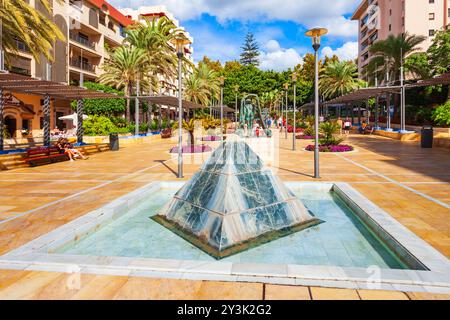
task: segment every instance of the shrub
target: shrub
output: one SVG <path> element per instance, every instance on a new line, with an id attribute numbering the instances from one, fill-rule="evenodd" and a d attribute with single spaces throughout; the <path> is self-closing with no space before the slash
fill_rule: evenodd
<path id="1" fill-rule="evenodd" d="M 324 136 L 323 138 L 319 140 L 320 144 L 323 145 L 338 145 L 344 140 L 342 139 L 333 137 L 335 136 L 333 135 L 339 131 L 339 125 L 335 122 L 325 122 L 320 125 L 319 130 Z"/>
<path id="2" fill-rule="evenodd" d="M 104 136 L 114 132 L 118 132 L 118 128 L 114 124 L 109 118 L 102 116 L 91 116 L 83 122 L 84 133 L 89 136 L 95 136 L 97 135 Z"/>
<path id="3" fill-rule="evenodd" d="M 437 125 L 450 125 L 450 100 L 443 105 L 440 106 L 434 110 L 432 118 Z"/>

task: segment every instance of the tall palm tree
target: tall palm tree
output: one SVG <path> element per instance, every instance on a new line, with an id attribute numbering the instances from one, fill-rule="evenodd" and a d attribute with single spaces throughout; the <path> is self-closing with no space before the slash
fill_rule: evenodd
<path id="1" fill-rule="evenodd" d="M 218 77 L 218 73 L 210 68 L 205 64 L 200 64 L 187 79 L 185 82 L 184 97 L 186 99 L 206 106 L 211 103 L 212 98 L 218 100 L 220 91 L 220 86 Z"/>
<path id="2" fill-rule="evenodd" d="M 205 85 L 204 81 L 199 77 L 198 72 L 194 72 L 185 80 L 184 87 L 185 85 L 184 92 L 184 97 L 186 100 L 201 104 L 205 106 L 209 103 L 209 99 L 210 93 L 209 89 Z"/>
<path id="3" fill-rule="evenodd" d="M 363 85 L 362 81 L 358 79 L 358 70 L 356 64 L 352 62 L 348 61 L 330 61 L 325 67 L 322 75 L 320 81 L 320 87 L 321 91 L 325 98 L 330 99 L 335 97 L 340 96 L 359 88 Z"/>
<path id="4" fill-rule="evenodd" d="M 145 22 L 133 25 L 126 31 L 126 38 L 124 42 L 143 50 L 147 56 L 147 61 L 148 65 L 147 74 L 151 84 L 150 93 L 157 92 L 159 84 L 159 77 L 170 78 L 175 79 L 177 74 L 177 56 L 171 42 L 180 31 L 172 21 L 164 17 L 157 19 L 153 19 L 147 18 Z"/>
<path id="5" fill-rule="evenodd" d="M 200 64 L 196 70 L 197 73 L 202 82 L 202 86 L 208 90 L 209 92 L 208 96 L 209 100 L 205 105 L 211 104 L 213 99 L 218 100 L 220 99 L 220 86 L 219 73 L 214 70 L 206 64 Z"/>
<path id="6" fill-rule="evenodd" d="M 384 40 L 377 41 L 371 46 L 369 50 L 373 55 L 373 57 L 370 61 L 367 67 L 367 71 L 368 75 L 373 75 L 375 72 L 384 75 L 388 74 L 388 82 L 394 82 L 400 80 L 400 70 L 402 62 L 410 54 L 419 50 L 420 49 L 416 47 L 423 42 L 427 38 L 423 36 L 413 35 L 406 33 L 395 36 L 391 34 Z"/>
<path id="7" fill-rule="evenodd" d="M 8 61 L 12 55 L 17 54 L 17 40 L 22 41 L 29 49 L 34 58 L 39 62 L 42 53 L 47 60 L 54 60 L 51 51 L 53 45 L 56 40 L 65 40 L 65 37 L 59 29 L 50 18 L 52 10 L 49 0 L 36 0 L 36 3 L 40 2 L 42 10 L 37 10 L 25 0 L 0 0 L 0 23 L 2 27 L 0 38 L 1 38 L 2 45 L 6 52 L 5 56 Z"/>
<path id="8" fill-rule="evenodd" d="M 108 60 L 106 60 L 102 67 L 103 73 L 99 78 L 100 83 L 113 86 L 119 89 L 125 89 L 125 96 L 131 96 L 133 92 L 133 87 L 139 78 L 140 80 L 141 89 L 146 90 L 148 87 L 148 80 L 146 76 L 148 63 L 147 62 L 148 57 L 144 49 L 124 45 L 119 47 L 112 51 Z M 127 120 L 130 121 L 130 99 L 127 99 L 126 116 Z"/>

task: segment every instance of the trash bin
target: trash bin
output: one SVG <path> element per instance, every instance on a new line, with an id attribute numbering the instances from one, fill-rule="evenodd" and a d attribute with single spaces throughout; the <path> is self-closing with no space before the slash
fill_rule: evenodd
<path id="1" fill-rule="evenodd" d="M 431 126 L 423 126 L 421 132 L 421 148 L 432 148 L 433 144 L 433 127 Z"/>
<path id="2" fill-rule="evenodd" d="M 119 149 L 119 137 L 117 133 L 111 133 L 109 137 L 110 143 L 110 150 L 113 151 L 118 151 Z"/>

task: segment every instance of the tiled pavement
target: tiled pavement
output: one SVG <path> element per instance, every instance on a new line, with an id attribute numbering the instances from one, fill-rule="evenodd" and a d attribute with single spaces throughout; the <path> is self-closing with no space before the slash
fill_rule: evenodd
<path id="1" fill-rule="evenodd" d="M 88 161 L 67 162 L 33 168 L 26 168 L 0 173 L 0 255 L 10 251 L 118 197 L 155 180 L 176 180 L 175 172 L 178 167 L 167 151 L 176 142 L 167 140 L 127 146 L 118 151 L 93 155 Z M 321 154 L 321 180 L 348 182 L 356 189 L 446 256 L 450 258 L 450 152 L 445 149 L 420 149 L 416 143 L 406 143 L 373 136 L 351 136 L 347 142 L 356 146 L 358 151 L 342 155 Z M 117 299 L 126 298 L 149 299 L 177 298 L 184 299 L 222 298 L 237 299 L 380 299 L 450 299 L 450 296 L 419 293 L 385 292 L 376 291 L 267 285 L 251 283 L 225 283 L 219 282 L 158 279 L 96 275 L 81 275 L 80 287 L 71 285 L 70 275 L 47 272 L 0 270 L 0 299 L 15 298 L 30 298 L 35 299 L 58 298 L 71 299 L 94 298 Z M 280 141 L 279 163 L 276 167 L 278 175 L 285 181 L 313 181 L 313 154 L 302 150 L 307 141 L 298 141 L 297 151 L 291 151 L 292 140 L 286 140 L 282 137 Z M 186 180 L 198 169 L 198 164 L 188 164 L 184 168 Z"/>

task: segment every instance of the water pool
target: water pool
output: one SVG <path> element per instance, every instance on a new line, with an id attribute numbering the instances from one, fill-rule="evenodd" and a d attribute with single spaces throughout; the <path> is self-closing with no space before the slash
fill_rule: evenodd
<path id="1" fill-rule="evenodd" d="M 407 268 L 393 252 L 388 249 L 343 202 L 336 195 L 333 191 L 312 185 L 299 188 L 292 188 L 292 190 L 316 217 L 326 222 L 319 225 L 259 246 L 221 260 L 230 262 L 251 263 L 318 265 L 365 268 L 376 264 L 380 268 L 403 269 Z M 177 190 L 173 189 L 160 189 L 145 200 L 93 233 L 71 242 L 60 248 L 55 252 L 76 255 L 108 256 L 213 261 L 215 259 L 154 221 L 148 217 L 158 213 L 162 206 L 170 200 Z"/>

